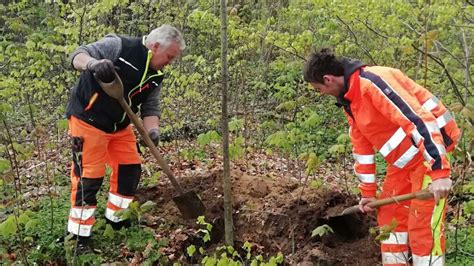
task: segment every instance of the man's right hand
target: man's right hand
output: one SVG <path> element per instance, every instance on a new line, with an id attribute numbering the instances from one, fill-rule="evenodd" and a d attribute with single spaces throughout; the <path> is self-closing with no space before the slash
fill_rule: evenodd
<path id="1" fill-rule="evenodd" d="M 367 206 L 366 205 L 371 202 L 376 200 L 374 199 L 376 198 L 371 197 L 373 198 L 361 198 L 361 200 L 359 202 L 359 208 L 362 213 L 374 212 L 372 211 L 376 210 Z"/>
<path id="2" fill-rule="evenodd" d="M 95 74 L 96 77 L 103 82 L 108 83 L 112 82 L 115 78 L 115 70 L 114 65 L 111 60 L 105 59 L 98 60 L 96 59 L 91 59 L 87 64 L 87 70 L 88 70 Z"/>

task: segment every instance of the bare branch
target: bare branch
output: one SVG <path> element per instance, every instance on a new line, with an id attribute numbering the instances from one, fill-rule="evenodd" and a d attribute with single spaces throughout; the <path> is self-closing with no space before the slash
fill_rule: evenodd
<path id="1" fill-rule="evenodd" d="M 464 63 L 465 62 L 463 62 L 458 58 L 449 50 L 439 41 L 435 40 L 437 41 L 434 41 L 435 45 L 443 50 L 447 53 L 462 66 L 465 67 L 466 67 Z"/>
<path id="2" fill-rule="evenodd" d="M 1 70 L 9 65 L 10 61 L 10 59 L 6 62 L 4 63 L 6 64 L 0 65 L 0 70 Z"/>
<path id="3" fill-rule="evenodd" d="M 366 48 L 359 44 L 358 39 L 355 33 L 354 33 L 349 25 L 337 15 L 336 16 L 336 17 L 340 22 L 344 24 L 349 31 L 350 33 L 353 37 L 356 45 L 359 46 L 370 59 L 375 66 L 377 64 L 375 60 L 367 49 L 368 48 Z"/>
<path id="4" fill-rule="evenodd" d="M 419 35 L 422 35 L 422 33 L 421 33 L 415 29 L 410 25 L 407 23 L 403 21 L 401 21 L 402 23 L 403 24 L 408 28 L 413 31 Z"/>
<path id="5" fill-rule="evenodd" d="M 380 37 L 385 38 L 383 39 L 387 39 L 390 37 L 388 36 L 383 34 L 378 31 L 370 26 L 369 26 L 367 21 L 363 21 L 357 18 L 355 19 L 362 23 L 365 27 Z"/>
<path id="6" fill-rule="evenodd" d="M 274 47 L 279 49 L 285 52 L 293 55 L 305 61 L 306 61 L 306 58 L 294 52 L 287 50 L 286 49 L 279 46 L 273 43 L 268 43 Z M 259 37 L 263 40 L 264 40 L 264 36 L 259 35 L 261 36 Z"/>
<path id="7" fill-rule="evenodd" d="M 433 55 L 429 53 L 424 53 L 426 52 L 422 50 L 417 47 L 416 45 L 412 44 L 411 46 L 416 50 L 421 53 L 428 56 L 440 66 L 442 67 L 453 88 L 456 95 L 462 104 L 463 105 L 465 105 L 465 102 L 460 91 L 459 90 L 457 85 L 451 75 L 447 69 L 445 64 L 444 63 L 440 58 Z"/>
<path id="8" fill-rule="evenodd" d="M 474 26 L 472 25 L 457 25 L 453 24 L 455 25 L 451 24 L 446 24 L 444 25 L 454 26 L 452 27 L 467 28 L 474 28 Z"/>

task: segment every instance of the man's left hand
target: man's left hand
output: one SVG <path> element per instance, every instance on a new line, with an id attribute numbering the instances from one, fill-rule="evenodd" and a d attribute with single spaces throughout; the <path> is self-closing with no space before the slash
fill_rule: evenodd
<path id="1" fill-rule="evenodd" d="M 430 186 L 429 189 L 434 195 L 434 196 L 436 203 L 442 198 L 443 198 L 447 197 L 451 188 L 452 184 L 452 180 L 449 178 L 441 178 L 443 179 L 438 179 L 433 181 Z"/>
<path id="2" fill-rule="evenodd" d="M 158 145 L 159 141 L 160 133 L 159 135 L 159 130 L 156 128 L 151 129 L 148 133 L 148 134 L 150 138 L 156 147 Z"/>

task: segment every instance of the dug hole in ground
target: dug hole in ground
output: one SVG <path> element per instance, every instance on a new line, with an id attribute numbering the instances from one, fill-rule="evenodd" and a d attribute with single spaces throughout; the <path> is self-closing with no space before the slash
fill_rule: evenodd
<path id="1" fill-rule="evenodd" d="M 375 218 L 360 214 L 352 215 L 338 219 L 328 219 L 328 217 L 338 214 L 346 207 L 358 204 L 355 196 L 328 189 L 316 189 L 305 187 L 295 179 L 256 174 L 234 167 L 231 173 L 233 189 L 234 246 L 245 258 L 245 252 L 240 248 L 247 241 L 252 244 L 252 253 L 266 257 L 274 256 L 279 252 L 284 253 L 285 263 L 305 265 L 376 265 L 380 263 L 380 253 L 378 244 L 369 233 L 369 227 L 375 226 Z M 144 218 L 145 225 L 156 230 L 157 237 L 167 237 L 170 241 L 170 246 L 161 251 L 170 258 L 184 262 L 195 263 L 200 261 L 199 257 L 190 258 L 186 256 L 186 248 L 191 245 L 205 248 L 210 255 L 216 247 L 224 245 L 224 220 L 222 178 L 223 174 L 221 170 L 210 170 L 206 173 L 187 175 L 178 179 L 186 190 L 193 190 L 198 193 L 206 207 L 205 220 L 212 225 L 211 240 L 206 244 L 196 232 L 199 228 L 195 220 L 184 220 L 171 199 L 177 194 L 163 175 L 157 187 L 141 188 L 137 195 L 140 202 L 152 201 L 158 204 L 152 213 L 148 213 Z M 312 237 L 312 229 L 325 224 L 333 229 L 333 233 Z"/>

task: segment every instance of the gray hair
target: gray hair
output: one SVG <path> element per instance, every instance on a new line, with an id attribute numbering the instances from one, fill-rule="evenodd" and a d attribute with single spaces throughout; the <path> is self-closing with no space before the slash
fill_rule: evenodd
<path id="1" fill-rule="evenodd" d="M 180 50 L 185 50 L 186 46 L 182 33 L 174 27 L 170 25 L 165 24 L 151 31 L 146 37 L 145 42 L 146 46 L 154 45 L 152 44 L 157 43 L 167 48 L 173 42 L 179 43 Z"/>

